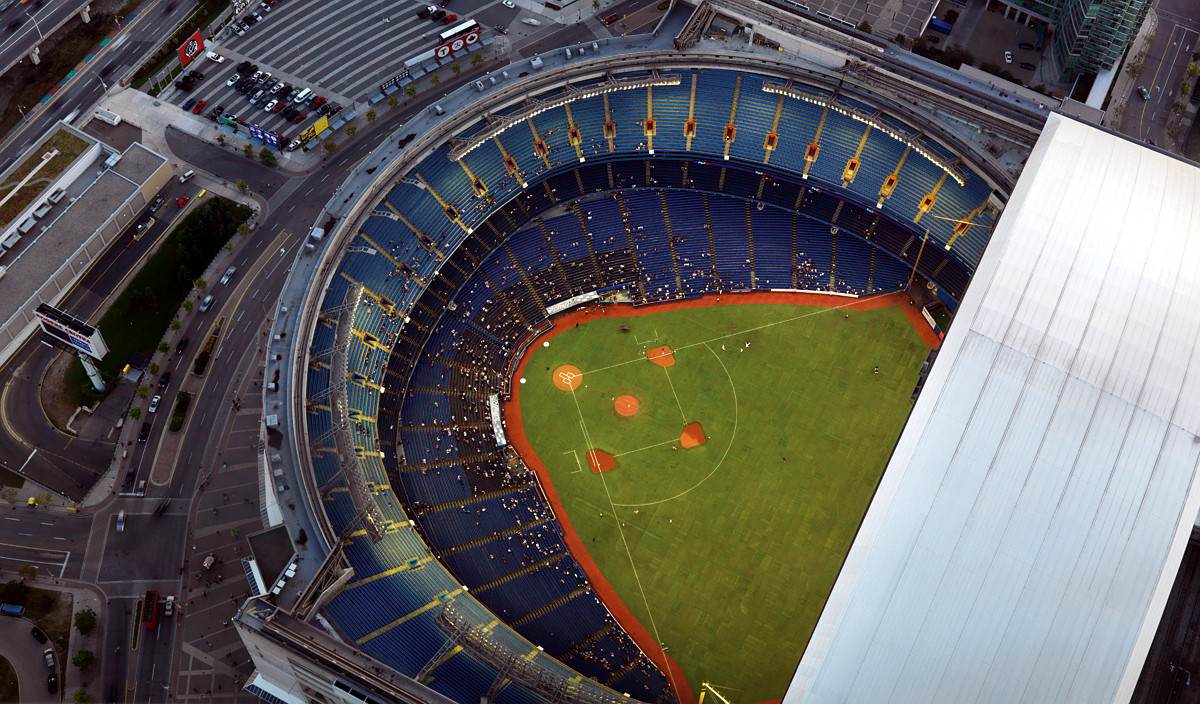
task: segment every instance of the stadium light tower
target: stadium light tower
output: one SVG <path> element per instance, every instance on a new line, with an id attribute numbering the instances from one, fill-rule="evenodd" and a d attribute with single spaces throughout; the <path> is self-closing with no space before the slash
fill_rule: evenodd
<path id="1" fill-rule="evenodd" d="M 108 352 L 107 346 L 99 330 L 84 321 L 80 320 L 61 310 L 44 303 L 38 306 L 35 313 L 42 331 L 49 339 L 42 342 L 75 352 L 86 371 L 96 390 L 103 393 L 107 388 L 94 362 L 101 360 Z"/>

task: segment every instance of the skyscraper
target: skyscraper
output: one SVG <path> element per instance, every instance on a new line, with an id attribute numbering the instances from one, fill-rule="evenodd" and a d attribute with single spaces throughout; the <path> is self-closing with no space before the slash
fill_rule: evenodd
<path id="1" fill-rule="evenodd" d="M 1151 4 L 1150 0 L 1013 0 L 1014 4 L 1050 19 L 1056 26 L 1051 39 L 1051 47 L 1056 65 L 1061 75 L 1066 76 L 1080 71 L 1093 72 L 1113 67 L 1142 24 Z"/>

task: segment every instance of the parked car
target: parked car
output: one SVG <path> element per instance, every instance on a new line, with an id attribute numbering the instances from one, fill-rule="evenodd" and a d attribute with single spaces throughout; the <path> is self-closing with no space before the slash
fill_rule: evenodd
<path id="1" fill-rule="evenodd" d="M 241 75 L 235 72 L 226 82 L 226 86 L 231 87 L 238 83 L 241 79 Z"/>
<path id="2" fill-rule="evenodd" d="M 153 213 L 157 211 L 164 201 L 164 197 L 160 195 L 155 197 L 150 206 L 150 212 Z"/>
<path id="3" fill-rule="evenodd" d="M 427 6 L 418 11 L 417 16 L 420 19 L 425 19 L 431 16 L 435 11 L 436 13 L 436 8 L 432 6 Z"/>
<path id="4" fill-rule="evenodd" d="M 182 109 L 185 111 L 191 110 L 197 100 L 193 99 L 189 99 L 182 105 Z"/>
<path id="5" fill-rule="evenodd" d="M 1010 65 L 1013 61 L 1013 56 L 1011 51 L 1005 51 L 1004 54 L 1005 63 Z"/>
<path id="6" fill-rule="evenodd" d="M 194 85 L 185 82 L 181 80 L 177 80 L 174 84 L 177 89 L 185 92 L 189 92 L 194 89 Z"/>
<path id="7" fill-rule="evenodd" d="M 200 114 L 206 104 L 206 100 L 200 99 L 192 109 L 193 114 Z"/>
<path id="8" fill-rule="evenodd" d="M 201 80 L 205 78 L 205 74 L 196 69 L 192 69 L 187 73 L 187 77 L 192 78 L 196 80 Z"/>
<path id="9" fill-rule="evenodd" d="M 1028 70 L 1032 71 L 1037 69 L 1036 65 L 1028 62 L 1020 62 L 1020 69 Z"/>
<path id="10" fill-rule="evenodd" d="M 31 629 L 31 633 L 32 637 L 40 643 L 45 644 L 48 639 L 45 633 L 37 626 L 33 626 Z"/>
<path id="11" fill-rule="evenodd" d="M 447 14 L 444 10 L 438 9 L 440 10 L 435 11 L 432 16 L 432 20 L 439 21 L 443 19 Z"/>
<path id="12" fill-rule="evenodd" d="M 54 650 L 51 648 L 47 648 L 43 653 L 45 663 L 48 669 L 52 671 L 56 669 L 55 666 Z"/>
<path id="13" fill-rule="evenodd" d="M 292 119 L 300 111 L 292 107 L 287 107 L 280 115 L 286 120 Z"/>
<path id="14" fill-rule="evenodd" d="M 267 103 L 265 104 L 264 109 L 269 112 L 274 112 L 275 109 L 280 103 L 278 99 L 272 99 Z"/>
<path id="15" fill-rule="evenodd" d="M 255 82 L 259 81 L 263 74 L 263 73 L 260 69 L 259 71 L 255 71 L 251 77 Z"/>
<path id="16" fill-rule="evenodd" d="M 224 112 L 224 106 L 218 106 L 212 110 L 209 115 L 211 119 L 215 121 L 219 119 Z"/>
<path id="17" fill-rule="evenodd" d="M 182 196 L 184 197 L 179 198 L 177 202 L 177 206 L 181 209 L 186 206 L 190 199 L 191 198 L 187 196 Z"/>
<path id="18" fill-rule="evenodd" d="M 293 124 L 299 124 L 307 117 L 307 113 L 300 113 L 291 119 Z"/>
<path id="19" fill-rule="evenodd" d="M 1034 44 L 1026 42 L 1022 42 L 1018 45 L 1021 50 L 1036 50 L 1036 46 Z"/>
<path id="20" fill-rule="evenodd" d="M 929 43 L 935 44 L 939 43 L 941 39 L 939 35 L 931 34 L 924 37 Z"/>
<path id="21" fill-rule="evenodd" d="M 458 16 L 455 14 L 450 14 L 442 19 L 442 24 L 449 24 L 453 22 L 458 20 Z"/>
<path id="22" fill-rule="evenodd" d="M 315 108 L 319 107 L 327 103 L 327 99 L 322 96 L 317 96 L 310 105 Z"/>
<path id="23" fill-rule="evenodd" d="M 248 27 L 251 27 L 256 24 L 258 20 L 252 15 L 248 15 L 243 18 L 242 22 Z"/>
<path id="24" fill-rule="evenodd" d="M 515 8 L 515 3 L 511 0 L 502 0 L 502 5 L 506 7 L 513 8 Z"/>
<path id="25" fill-rule="evenodd" d="M 614 13 L 606 17 L 605 17 L 603 21 L 605 25 L 610 25 L 619 20 L 620 18 L 620 13 Z"/>
<path id="26" fill-rule="evenodd" d="M 225 60 L 223 56 L 211 51 L 206 54 L 208 59 L 216 63 L 223 63 Z"/>
<path id="27" fill-rule="evenodd" d="M 50 674 L 47 678 L 47 686 L 49 694 L 56 694 L 58 690 L 58 680 L 56 674 Z"/>
<path id="28" fill-rule="evenodd" d="M 161 395 L 155 395 L 152 399 L 148 409 L 148 413 L 155 413 L 161 401 Z"/>
<path id="29" fill-rule="evenodd" d="M 493 28 L 496 33 L 503 35 L 508 35 L 508 28 L 503 26 L 498 25 Z"/>

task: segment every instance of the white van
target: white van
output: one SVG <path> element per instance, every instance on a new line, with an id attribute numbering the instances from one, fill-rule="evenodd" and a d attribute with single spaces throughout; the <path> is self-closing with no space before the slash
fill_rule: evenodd
<path id="1" fill-rule="evenodd" d="M 194 176 L 194 170 L 188 170 L 178 178 L 180 183 L 184 183 L 189 180 Z"/>
<path id="2" fill-rule="evenodd" d="M 313 95 L 313 91 L 309 88 L 305 88 L 295 97 L 294 102 L 298 104 L 302 103 L 309 97 Z"/>

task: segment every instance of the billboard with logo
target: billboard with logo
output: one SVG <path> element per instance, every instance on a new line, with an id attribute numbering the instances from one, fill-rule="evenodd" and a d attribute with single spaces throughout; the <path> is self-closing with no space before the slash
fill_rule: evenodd
<path id="1" fill-rule="evenodd" d="M 300 138 L 302 141 L 307 142 L 313 139 L 318 135 L 325 131 L 329 126 L 329 121 L 327 117 L 323 116 L 301 133 Z"/>
<path id="2" fill-rule="evenodd" d="M 43 332 L 53 338 L 61 345 L 69 346 L 100 361 L 109 351 L 100 331 L 85 321 L 75 318 L 66 312 L 43 303 L 38 306 L 35 313 Z"/>
<path id="3" fill-rule="evenodd" d="M 178 49 L 178 53 L 181 61 L 181 65 L 186 68 L 193 60 L 200 57 L 205 45 L 202 36 L 201 31 L 197 30 L 194 34 L 185 41 Z"/>
<path id="4" fill-rule="evenodd" d="M 479 29 L 477 28 L 461 36 L 450 39 L 436 49 L 435 54 L 437 59 L 443 59 L 449 56 L 451 53 L 456 52 L 479 42 L 480 36 Z"/>
<path id="5" fill-rule="evenodd" d="M 276 132 L 251 124 L 247 124 L 246 127 L 251 136 L 260 140 L 265 144 L 279 149 L 279 140 Z"/>

